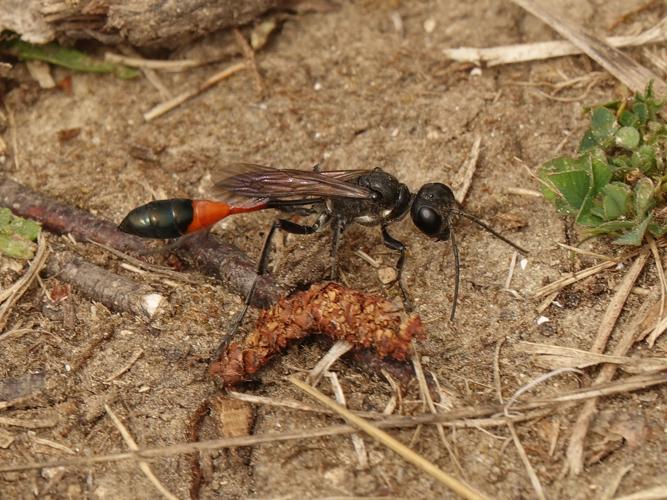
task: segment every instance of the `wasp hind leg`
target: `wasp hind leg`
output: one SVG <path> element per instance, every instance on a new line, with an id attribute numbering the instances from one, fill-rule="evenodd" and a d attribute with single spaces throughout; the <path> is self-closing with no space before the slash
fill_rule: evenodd
<path id="1" fill-rule="evenodd" d="M 304 235 L 312 234 L 317 232 L 329 221 L 330 217 L 326 214 L 322 214 L 314 224 L 310 225 L 302 225 L 283 219 L 276 220 L 272 225 L 265 240 L 261 253 L 256 275 L 244 302 L 243 308 L 237 316 L 230 331 L 225 336 L 217 348 L 213 359 L 216 360 L 223 354 L 232 338 L 235 336 L 242 323 L 252 301 L 259 278 L 267 272 L 269 261 L 272 243 L 276 231 L 280 229 L 288 233 Z"/>
<path id="2" fill-rule="evenodd" d="M 393 237 L 388 233 L 387 226 L 383 225 L 381 229 L 382 233 L 383 242 L 388 248 L 399 251 L 400 255 L 396 265 L 397 275 L 396 281 L 397 281 L 401 292 L 404 308 L 407 312 L 411 312 L 413 309 L 408 293 L 403 282 L 403 271 L 406 255 L 406 246 L 401 242 Z"/>

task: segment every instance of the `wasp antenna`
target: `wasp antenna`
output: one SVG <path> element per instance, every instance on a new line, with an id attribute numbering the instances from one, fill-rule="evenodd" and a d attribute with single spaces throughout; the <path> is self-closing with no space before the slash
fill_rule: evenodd
<path id="1" fill-rule="evenodd" d="M 488 232 L 525 255 L 528 255 L 528 251 L 513 242 L 502 235 L 496 231 L 491 227 L 480 219 L 470 214 L 459 209 L 452 209 L 451 212 L 455 214 L 460 215 L 472 221 L 480 226 Z"/>
<path id="2" fill-rule="evenodd" d="M 457 305 L 460 281 L 460 260 L 458 248 L 456 242 L 454 233 L 452 225 L 448 223 L 450 230 L 450 239 L 452 246 L 452 250 L 454 258 L 455 269 L 455 273 L 454 294 L 450 317 L 450 321 L 453 322 L 455 318 L 455 314 Z"/>

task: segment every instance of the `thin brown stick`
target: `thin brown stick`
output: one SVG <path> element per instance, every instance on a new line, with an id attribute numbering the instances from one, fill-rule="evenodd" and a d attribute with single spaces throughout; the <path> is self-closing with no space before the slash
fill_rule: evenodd
<path id="1" fill-rule="evenodd" d="M 651 80 L 657 95 L 667 95 L 667 84 L 653 72 L 641 65 L 624 53 L 587 33 L 583 28 L 560 14 L 549 4 L 533 0 L 511 0 L 515 3 L 543 21 L 599 64 L 622 83 L 635 92 L 643 92 Z"/>
<path id="2" fill-rule="evenodd" d="M 592 346 L 590 350 L 595 353 L 603 353 L 608 339 L 637 278 L 643 269 L 649 255 L 645 252 L 640 254 L 626 274 L 606 310 Z M 584 441 L 591 422 L 596 412 L 596 399 L 591 399 L 584 404 L 573 429 L 566 453 L 567 458 L 566 465 L 571 474 L 579 475 L 583 469 L 583 453 Z M 627 328 L 623 333 L 621 340 L 612 353 L 614 355 L 623 356 L 634 342 L 636 328 Z M 595 383 L 604 383 L 610 381 L 615 373 L 616 366 L 607 364 L 603 366 L 597 378 Z M 635 324 L 639 324 L 638 319 Z"/>
<path id="3" fill-rule="evenodd" d="M 164 102 L 154 107 L 143 115 L 146 122 L 149 122 L 163 115 L 177 107 L 186 101 L 201 94 L 213 86 L 246 68 L 247 62 L 232 64 L 223 70 L 216 73 L 195 88 L 184 92 L 176 96 L 172 99 Z"/>
<path id="4" fill-rule="evenodd" d="M 118 231 L 116 225 L 109 221 L 100 219 L 85 211 L 69 206 L 26 187 L 8 178 L 0 178 L 0 206 L 9 207 L 15 214 L 33 219 L 41 223 L 46 230 L 58 234 L 70 234 L 80 241 L 95 241 L 124 252 L 148 253 L 151 249 L 145 239 Z M 277 286 L 274 280 L 268 275 L 257 277 L 255 263 L 237 248 L 211 235 L 196 238 L 185 238 L 182 242 L 182 247 L 195 266 L 204 273 L 218 277 L 223 285 L 228 288 L 231 292 L 246 296 L 256 281 L 252 304 L 264 307 L 276 301 L 285 290 Z"/>
<path id="5" fill-rule="evenodd" d="M 346 420 L 398 454 L 407 461 L 411 463 L 459 495 L 467 499 L 482 499 L 486 496 L 446 473 L 420 455 L 416 453 L 388 434 L 365 420 L 355 415 L 311 386 L 293 376 L 288 379 L 300 389 L 341 416 Z"/>
<path id="6" fill-rule="evenodd" d="M 147 461 L 143 460 L 139 460 L 138 463 L 140 469 L 149 480 L 164 497 L 170 500 L 178 500 L 178 498 L 174 495 L 165 487 L 162 484 L 152 470 Z M 120 420 L 106 403 L 104 406 L 107 413 L 118 430 L 128 447 L 133 451 L 137 451 L 139 448 L 130 433 Z"/>
<path id="7" fill-rule="evenodd" d="M 113 310 L 120 311 L 130 311 L 141 316 L 152 318 L 157 312 L 164 299 L 164 297 L 146 286 L 128 278 L 119 275 L 86 261 L 82 258 L 68 251 L 64 251 L 54 255 L 48 260 L 47 272 L 73 285 L 86 296 L 102 303 Z"/>

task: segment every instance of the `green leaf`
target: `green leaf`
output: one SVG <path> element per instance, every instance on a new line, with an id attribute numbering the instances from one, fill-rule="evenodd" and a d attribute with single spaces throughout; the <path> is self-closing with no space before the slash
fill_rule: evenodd
<path id="1" fill-rule="evenodd" d="M 610 235 L 622 233 L 625 230 L 633 228 L 635 225 L 634 221 L 628 220 L 615 220 L 613 221 L 605 222 L 593 227 L 586 228 L 586 234 L 590 236 Z"/>
<path id="2" fill-rule="evenodd" d="M 53 43 L 42 45 L 31 44 L 17 39 L 0 42 L 0 50 L 23 60 L 38 60 L 61 66 L 76 71 L 94 73 L 111 73 L 122 79 L 130 79 L 139 75 L 138 71 L 126 66 L 95 59 L 78 50 L 65 48 Z"/>
<path id="3" fill-rule="evenodd" d="M 0 230 L 9 224 L 13 217 L 13 215 L 10 209 L 8 208 L 0 208 Z"/>
<path id="4" fill-rule="evenodd" d="M 9 227 L 15 235 L 19 236 L 31 241 L 36 241 L 41 231 L 41 226 L 35 221 L 18 217 L 14 217 L 14 219 L 10 222 Z"/>
<path id="5" fill-rule="evenodd" d="M 579 152 L 582 153 L 587 152 L 598 146 L 597 142 L 590 128 L 585 132 L 579 145 Z"/>
<path id="6" fill-rule="evenodd" d="M 654 207 L 656 202 L 654 194 L 655 194 L 655 188 L 653 182 L 650 178 L 644 177 L 637 181 L 634 190 L 634 203 L 635 217 L 639 220 L 645 218 L 648 211 Z"/>
<path id="7" fill-rule="evenodd" d="M 34 256 L 35 244 L 28 241 L 27 240 L 10 235 L 4 234 L 0 234 L 0 253 L 16 259 L 30 259 Z"/>
<path id="8" fill-rule="evenodd" d="M 635 102 L 632 107 L 632 112 L 638 117 L 640 124 L 646 124 L 649 117 L 649 113 L 648 108 L 645 103 L 641 102 Z"/>
<path id="9" fill-rule="evenodd" d="M 640 223 L 641 224 L 636 224 L 635 227 L 618 238 L 614 240 L 614 244 L 625 245 L 631 245 L 636 246 L 641 245 L 648 226 L 651 220 L 651 214 Z"/>
<path id="10" fill-rule="evenodd" d="M 623 216 L 629 216 L 630 203 L 629 203 L 632 192 L 629 186 L 623 183 L 615 182 L 605 186 L 603 189 L 603 195 L 602 202 L 604 214 L 604 219 L 608 221 L 617 219 Z"/>
<path id="11" fill-rule="evenodd" d="M 609 142 L 612 139 L 617 128 L 615 114 L 607 108 L 603 107 L 597 107 L 593 109 L 591 117 L 591 132 L 597 143 L 603 146 Z"/>
<path id="12" fill-rule="evenodd" d="M 0 252 L 10 257 L 21 259 L 30 259 L 34 254 L 35 244 L 32 242 L 37 239 L 41 230 L 41 226 L 34 221 L 14 216 L 8 208 L 0 208 Z"/>
<path id="13" fill-rule="evenodd" d="M 621 126 L 638 128 L 640 124 L 639 117 L 634 113 L 625 109 L 621 114 L 618 121 Z"/>
<path id="14" fill-rule="evenodd" d="M 641 170 L 645 174 L 650 174 L 655 172 L 657 166 L 656 151 L 654 147 L 645 144 L 639 147 L 632 155 L 630 161 L 630 165 L 632 168 Z"/>
<path id="15" fill-rule="evenodd" d="M 640 140 L 640 135 L 637 129 L 633 127 L 625 126 L 620 128 L 616 131 L 615 138 L 615 142 L 617 146 L 627 150 L 632 150 L 636 148 L 639 144 Z"/>
<path id="16" fill-rule="evenodd" d="M 659 238 L 667 234 L 667 226 L 661 225 L 653 222 L 648 224 L 648 230 L 654 237 Z"/>

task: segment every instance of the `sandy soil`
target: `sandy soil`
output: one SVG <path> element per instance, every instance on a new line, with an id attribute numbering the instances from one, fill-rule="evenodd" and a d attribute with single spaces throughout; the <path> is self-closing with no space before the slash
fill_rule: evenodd
<path id="1" fill-rule="evenodd" d="M 259 96 L 252 73 L 245 71 L 153 122 L 145 123 L 141 115 L 161 99 L 145 78 L 123 81 L 107 77 L 72 74 L 73 93 L 38 90 L 21 64 L 12 73 L 23 83 L 8 94 L 7 105 L 15 117 L 18 161 L 10 155 L 2 174 L 117 223 L 132 208 L 157 197 L 200 196 L 216 166 L 238 159 L 287 167 L 308 168 L 319 161 L 325 169 L 383 167 L 415 190 L 427 181 L 456 184 L 475 137 L 482 136 L 482 152 L 465 207 L 530 251 L 527 268 L 516 270 L 511 286 L 523 296 L 562 273 L 592 265 L 593 258 L 573 258 L 555 244 L 577 237 L 544 200 L 509 193 L 512 187 L 537 188 L 520 163 L 533 167 L 553 156 L 555 150 L 573 153 L 585 126 L 584 107 L 620 96 L 624 90 L 609 77 L 602 78 L 584 95 L 584 88 L 567 88 L 549 100 L 550 85 L 601 70 L 583 56 L 473 71 L 470 65 L 447 62 L 442 47 L 487 46 L 557 38 L 537 20 L 506 1 L 352 2 L 333 12 L 314 13 L 289 19 L 270 45 L 257 55 L 265 93 Z M 150 322 L 106 309 L 72 290 L 66 299 L 52 304 L 43 291 L 62 286 L 55 277 L 32 289 L 14 308 L 8 328 L 30 327 L 35 330 L 0 344 L 0 380 L 43 370 L 47 386 L 40 395 L 1 415 L 26 420 L 56 418 L 54 426 L 36 429 L 8 426 L 15 442 L 0 451 L 0 464 L 51 459 L 69 454 L 34 440 L 43 437 L 82 455 L 128 449 L 103 407 L 109 403 L 141 446 L 159 446 L 187 441 L 188 422 L 202 402 L 217 391 L 206 373 L 207 359 L 243 302 L 211 280 L 171 287 L 158 277 L 141 278 L 120 267 L 119 259 L 83 244 L 79 249 L 91 261 L 148 283 L 168 298 L 168 306 Z M 453 286 L 451 247 L 429 241 L 406 219 L 393 229 L 396 237 L 410 246 L 404 278 L 427 328 L 429 338 L 418 346 L 426 371 L 432 371 L 453 399 L 455 408 L 496 403 L 492 365 L 497 342 L 507 338 L 499 358 L 504 397 L 545 371 L 511 349 L 520 339 L 587 349 L 622 271 L 611 271 L 571 287 L 544 314 L 550 321 L 537 327 L 536 299 L 519 299 L 502 290 L 513 250 L 468 222 L 455 227 L 462 258 L 461 295 L 456 323 L 448 322 Z M 202 498 L 274 498 L 355 497 L 450 498 L 451 493 L 377 443 L 365 438 L 371 466 L 361 470 L 348 435 L 259 446 L 246 450 L 216 452 L 203 462 Z M 587 441 L 587 458 L 607 449 L 577 477 L 562 476 L 565 450 L 576 411 L 569 409 L 516 427 L 520 438 L 549 498 L 596 498 L 624 466 L 633 466 L 617 490 L 620 495 L 659 484 L 665 474 L 667 387 L 604 399 Z M 160 496 L 133 462 L 0 475 L 0 498 L 156 498 Z M 507 428 L 446 430 L 468 482 L 493 498 L 527 498 L 535 495 Z M 397 298 L 396 287 L 383 287 L 375 270 L 353 252 L 359 248 L 387 266 L 397 257 L 383 246 L 379 230 L 354 226 L 346 233 L 339 260 L 344 279 L 351 286 Z M 276 258 L 279 279 L 286 285 L 321 279 L 327 261 L 328 233 L 281 239 Z M 267 397 L 309 400 L 282 378 L 296 368 L 311 368 L 330 346 L 325 340 L 310 340 L 289 349 L 244 390 Z M 382 376 L 350 361 L 335 366 L 351 408 L 382 411 L 393 391 Z M 257 405 L 253 433 L 309 429 L 338 422 L 335 418 Z M 256 258 L 273 213 L 231 217 L 215 231 Z M 560 5 L 579 21 L 604 34 L 618 17 L 644 2 L 560 1 Z M 411 429 L 391 433 L 451 474 L 456 471 L 434 428 L 423 428 L 417 437 Z M 152 468 L 166 487 L 180 498 L 187 498 L 191 477 L 190 457 L 178 456 L 153 461 Z M 201 68 L 178 74 L 162 73 L 162 81 L 175 94 L 195 85 L 216 69 Z M 657 6 L 623 22 L 613 34 L 635 32 L 653 25 L 664 13 Z M 551 394 L 587 383 L 585 379 L 566 374 L 542 385 L 535 393 Z M 614 430 L 628 420 L 644 430 L 638 442 L 624 442 Z M 404 397 L 406 413 L 419 412 L 417 384 L 410 384 Z M 189 55 L 214 50 L 221 37 L 212 37 L 187 49 Z M 647 289 L 656 287 L 655 267 L 650 263 L 637 284 Z M 636 350 L 642 355 L 666 356 L 666 336 L 648 353 L 644 345 Z M 201 439 L 219 437 L 212 417 L 205 418 Z M 127 372 L 107 382 L 141 347 L 143 353 Z M 620 325 L 645 299 L 632 294 Z M 59 142 L 59 130 L 81 128 L 78 137 Z M 136 158 L 137 146 L 154 152 L 155 162 Z M 61 237 L 49 236 L 53 252 L 66 247 Z M 608 255 L 618 251 L 599 241 L 593 248 Z M 391 15 L 399 12 L 404 33 L 396 31 Z M 4 270 L 3 284 L 19 274 Z M 69 73 L 55 68 L 56 81 Z M 11 146 L 11 128 L 2 137 Z"/>

